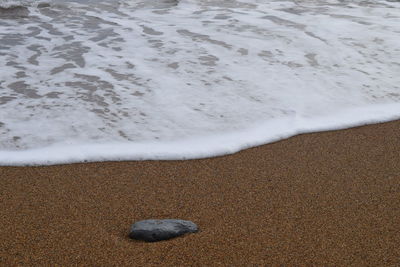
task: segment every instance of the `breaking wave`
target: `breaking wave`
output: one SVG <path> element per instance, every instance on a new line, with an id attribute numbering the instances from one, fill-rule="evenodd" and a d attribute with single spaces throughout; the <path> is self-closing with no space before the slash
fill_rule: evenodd
<path id="1" fill-rule="evenodd" d="M 385 1 L 362 1 L 310 0 L 306 1 L 222 0 L 149 0 L 107 1 L 81 0 L 68 2 L 57 0 L 49 2 L 0 0 L 0 154 L 0 165 L 48 164 L 110 160 L 177 159 L 217 156 L 288 137 L 299 133 L 342 128 L 400 118 L 400 60 L 399 35 L 400 3 Z"/>

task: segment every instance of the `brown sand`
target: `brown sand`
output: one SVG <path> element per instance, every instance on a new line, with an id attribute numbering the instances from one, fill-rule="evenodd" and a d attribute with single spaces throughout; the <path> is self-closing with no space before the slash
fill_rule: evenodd
<path id="1" fill-rule="evenodd" d="M 7 266 L 149 266 L 161 264 L 171 266 L 262 266 L 267 265 L 368 266 L 400 266 L 400 121 L 333 132 L 308 134 L 223 157 L 188 161 L 120 162 L 98 163 L 43 167 L 0 167 L 0 266 Z M 131 223 L 140 219 L 169 217 L 193 220 L 202 228 L 202 232 L 159 243 L 146 243 L 129 240 L 127 236 Z"/>

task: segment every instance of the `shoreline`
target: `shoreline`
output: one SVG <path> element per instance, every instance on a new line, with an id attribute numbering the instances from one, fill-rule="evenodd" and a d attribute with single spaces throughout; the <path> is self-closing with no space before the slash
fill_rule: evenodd
<path id="1" fill-rule="evenodd" d="M 272 143 L 244 150 L 234 154 L 212 158 L 180 161 L 144 161 L 83 163 L 35 167 L 0 167 L 0 222 L 2 239 L 0 243 L 0 265 L 50 265 L 131 266 L 135 265 L 152 266 L 163 264 L 169 266 L 191 265 L 195 266 L 214 265 L 232 266 L 245 265 L 273 265 L 378 266 L 394 266 L 400 264 L 400 234 L 398 227 L 400 219 L 400 120 L 342 130 L 302 134 Z M 201 232 L 164 242 L 146 243 L 132 241 L 127 237 L 130 226 L 134 221 L 152 218 L 178 218 L 191 220 L 199 225 Z"/>
<path id="2" fill-rule="evenodd" d="M 0 166 L 48 166 L 68 164 L 114 162 L 128 161 L 187 160 L 205 159 L 230 155 L 248 149 L 281 141 L 298 135 L 340 130 L 400 120 L 400 104 L 387 104 L 367 107 L 341 110 L 334 115 L 309 118 L 285 119 L 273 120 L 262 123 L 255 124 L 241 130 L 231 131 L 209 135 L 186 138 L 180 140 L 160 141 L 124 142 L 86 143 L 72 142 L 56 143 L 48 146 L 16 151 L 0 151 Z"/>

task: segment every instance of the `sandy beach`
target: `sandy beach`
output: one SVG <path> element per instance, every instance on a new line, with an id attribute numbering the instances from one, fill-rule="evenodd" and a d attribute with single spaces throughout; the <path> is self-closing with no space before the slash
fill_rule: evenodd
<path id="1" fill-rule="evenodd" d="M 296 266 L 400 266 L 400 121 L 338 131 L 307 134 L 222 157 L 185 161 L 108 162 L 39 167 L 0 167 L 0 266 L 7 266 L 263 266 L 271 265 Z M 158 243 L 147 243 L 129 240 L 128 236 L 130 225 L 135 221 L 150 218 L 180 218 L 194 221 L 202 230 L 198 233 Z"/>

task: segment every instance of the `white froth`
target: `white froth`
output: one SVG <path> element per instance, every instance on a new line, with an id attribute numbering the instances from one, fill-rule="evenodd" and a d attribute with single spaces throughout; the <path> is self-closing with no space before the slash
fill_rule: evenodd
<path id="1" fill-rule="evenodd" d="M 37 1 L 33 0 L 0 0 L 0 8 L 9 9 L 7 8 L 20 7 L 29 6 L 29 5 L 37 3 Z"/>
<path id="2" fill-rule="evenodd" d="M 377 2 L 357 1 L 264 1 L 258 0 L 226 1 L 221 0 L 201 1 L 196 0 L 158 1 L 140 1 L 63 3 L 58 1 L 39 8 L 29 7 L 30 17 L 0 20 L 0 27 L 0 80 L 0 165 L 50 164 L 86 161 L 162 159 L 185 159 L 222 155 L 291 136 L 299 133 L 342 128 L 400 118 L 400 3 L 381 1 Z"/>

